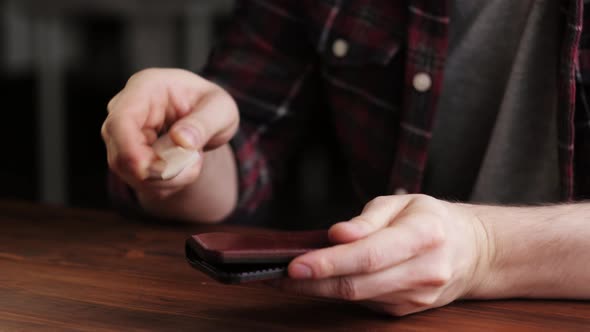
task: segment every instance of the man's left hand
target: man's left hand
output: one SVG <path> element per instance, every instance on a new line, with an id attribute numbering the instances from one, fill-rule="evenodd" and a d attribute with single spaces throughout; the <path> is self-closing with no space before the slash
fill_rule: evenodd
<path id="1" fill-rule="evenodd" d="M 337 245 L 302 255 L 291 262 L 288 269 L 290 277 L 277 282 L 278 288 L 298 294 L 358 301 L 375 310 L 399 316 L 445 305 L 459 298 L 466 297 L 484 280 L 493 256 L 493 251 L 486 228 L 467 205 L 442 201 L 425 195 L 407 195 L 378 197 L 367 204 L 361 214 L 349 221 L 336 224 L 329 231 L 330 240 Z"/>

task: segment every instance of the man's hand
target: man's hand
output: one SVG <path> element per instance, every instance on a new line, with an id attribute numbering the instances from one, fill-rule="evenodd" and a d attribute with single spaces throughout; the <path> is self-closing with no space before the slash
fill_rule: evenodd
<path id="1" fill-rule="evenodd" d="M 361 215 L 349 221 L 334 225 L 329 231 L 330 239 L 339 245 L 305 254 L 295 259 L 289 266 L 289 279 L 280 280 L 277 285 L 282 289 L 300 294 L 358 301 L 376 310 L 395 315 L 403 315 L 445 305 L 456 299 L 467 295 L 480 281 L 487 272 L 491 250 L 484 226 L 465 205 L 449 203 L 422 195 L 378 197 L 366 205 Z"/>
<path id="2" fill-rule="evenodd" d="M 109 168 L 135 190 L 143 206 L 154 213 L 168 216 L 201 221 L 218 221 L 231 212 L 237 198 L 237 183 L 233 156 L 227 144 L 238 128 L 239 118 L 235 102 L 225 91 L 216 85 L 190 72 L 177 69 L 148 69 L 133 75 L 123 90 L 116 95 L 108 104 L 109 113 L 102 127 L 102 135 L 106 145 Z M 152 145 L 166 129 L 173 142 L 183 148 L 198 151 L 207 151 L 197 162 L 169 180 L 150 180 L 150 171 L 157 159 Z M 191 202 L 189 210 L 186 206 L 185 202 Z"/>

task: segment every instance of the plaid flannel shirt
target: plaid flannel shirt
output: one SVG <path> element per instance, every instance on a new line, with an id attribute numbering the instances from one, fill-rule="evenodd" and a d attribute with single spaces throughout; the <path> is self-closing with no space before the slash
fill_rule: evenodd
<path id="1" fill-rule="evenodd" d="M 308 124 L 321 112 L 328 112 L 332 125 L 326 130 L 333 130 L 360 203 L 366 202 L 376 196 L 399 192 L 420 193 L 438 99 L 440 95 L 449 34 L 448 0 L 251 0 L 238 2 L 233 22 L 225 37 L 214 50 L 202 75 L 224 87 L 237 101 L 241 116 L 241 128 L 232 143 L 239 166 L 240 188 L 239 212 L 251 213 L 270 200 L 277 185 L 285 175 L 285 162 L 307 133 Z M 587 94 L 590 77 L 590 16 L 583 14 L 584 0 L 560 0 L 561 42 L 558 84 L 558 127 L 561 198 L 565 201 L 590 197 L 590 107 Z"/>
<path id="2" fill-rule="evenodd" d="M 240 209 L 251 212 L 270 199 L 277 182 L 286 175 L 284 161 L 297 148 L 302 136 L 306 134 L 306 125 L 319 112 L 329 112 L 335 134 L 360 200 L 365 202 L 376 196 L 398 192 L 420 193 L 422 182 L 447 52 L 449 26 L 448 1 L 420 0 L 399 1 L 379 0 L 253 0 L 239 2 L 233 25 L 213 53 L 203 75 L 223 85 L 238 102 L 243 124 L 233 142 L 240 173 Z M 558 126 L 561 197 L 564 202 L 590 196 L 590 111 L 586 91 L 590 78 L 590 17 L 583 14 L 583 0 L 561 0 L 561 42 L 558 84 Z"/>

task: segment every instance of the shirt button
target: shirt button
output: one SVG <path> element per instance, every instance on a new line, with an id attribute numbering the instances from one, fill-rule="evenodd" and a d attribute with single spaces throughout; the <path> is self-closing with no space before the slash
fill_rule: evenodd
<path id="1" fill-rule="evenodd" d="M 336 39 L 333 43 L 332 47 L 332 51 L 335 56 L 341 58 L 347 55 L 349 48 L 348 42 L 346 40 L 340 39 Z"/>
<path id="2" fill-rule="evenodd" d="M 404 195 L 408 194 L 408 191 L 404 188 L 397 188 L 396 190 L 395 188 L 394 194 L 397 195 Z"/>
<path id="3" fill-rule="evenodd" d="M 431 88 L 432 82 L 430 75 L 426 73 L 422 72 L 416 74 L 413 78 L 413 86 L 417 91 L 421 92 L 425 92 L 429 90 Z"/>

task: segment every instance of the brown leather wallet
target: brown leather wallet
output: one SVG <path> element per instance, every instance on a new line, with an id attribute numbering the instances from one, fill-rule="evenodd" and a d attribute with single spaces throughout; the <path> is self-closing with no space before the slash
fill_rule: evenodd
<path id="1" fill-rule="evenodd" d="M 262 231 L 255 233 L 240 233 L 218 232 L 196 234 L 187 239 L 185 247 L 186 258 L 190 265 L 218 281 L 224 283 L 232 284 L 280 278 L 286 275 L 287 265 L 294 258 L 307 252 L 329 246 L 327 231 L 315 231 L 280 232 Z"/>

